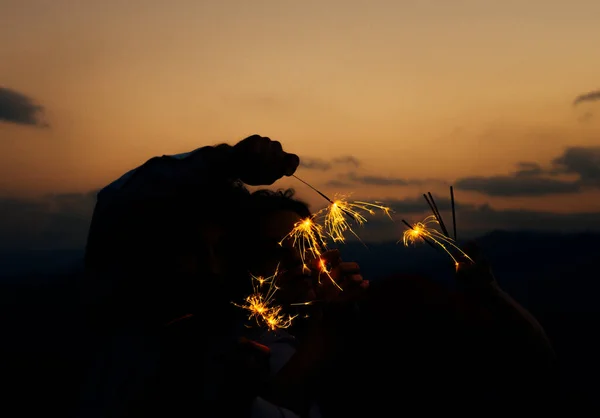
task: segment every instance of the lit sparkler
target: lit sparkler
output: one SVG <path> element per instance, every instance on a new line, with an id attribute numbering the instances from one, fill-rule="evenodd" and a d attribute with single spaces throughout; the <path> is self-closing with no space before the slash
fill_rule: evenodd
<path id="1" fill-rule="evenodd" d="M 432 242 L 436 244 L 450 256 L 454 262 L 456 267 L 458 268 L 458 261 L 449 249 L 452 248 L 457 251 L 469 261 L 474 262 L 471 258 L 456 245 L 453 240 L 434 228 L 431 224 L 440 224 L 435 215 L 430 215 L 422 221 L 411 226 L 404 222 L 409 228 L 403 233 L 403 242 L 405 246 L 416 243 L 419 239 L 429 242 Z"/>
<path id="2" fill-rule="evenodd" d="M 360 238 L 351 227 L 350 223 L 348 218 L 352 218 L 357 225 L 362 226 L 367 220 L 364 213 L 374 215 L 377 209 L 382 211 L 392 220 L 390 213 L 391 209 L 382 205 L 381 202 L 370 203 L 362 201 L 349 202 L 345 196 L 337 195 L 327 208 L 322 209 L 318 214 L 324 214 L 324 223 L 328 236 L 335 242 L 345 242 L 345 238 L 344 234 L 348 231 L 360 240 Z"/>
<path id="3" fill-rule="evenodd" d="M 307 255 L 311 255 L 313 259 L 320 259 L 321 255 L 327 249 L 325 236 L 322 226 L 316 222 L 313 215 L 313 217 L 303 219 L 295 223 L 292 231 L 283 238 L 279 243 L 281 246 L 286 239 L 291 239 L 293 247 L 297 248 L 300 253 L 304 269 L 309 269 L 309 268 L 306 262 Z"/>
<path id="4" fill-rule="evenodd" d="M 318 282 L 321 283 L 321 276 L 324 275 L 331 280 L 332 283 L 341 290 L 343 289 L 336 283 L 327 267 L 326 263 L 321 257 L 323 252 L 327 250 L 326 237 L 322 226 L 315 221 L 315 216 L 301 220 L 296 222 L 291 232 L 284 237 L 279 243 L 281 246 L 286 239 L 291 239 L 294 247 L 299 251 L 302 263 L 302 269 L 312 271 L 307 262 L 307 255 L 310 255 L 312 260 L 318 260 L 317 264 L 318 272 Z"/>
<path id="5" fill-rule="evenodd" d="M 251 275 L 253 293 L 244 299 L 244 304 L 237 304 L 232 301 L 232 304 L 249 312 L 248 320 L 255 320 L 257 324 L 266 326 L 269 330 L 273 331 L 283 328 L 288 328 L 296 317 L 282 313 L 282 307 L 274 303 L 273 297 L 278 289 L 275 283 L 277 277 L 279 273 L 278 268 L 273 275 L 267 278 Z"/>

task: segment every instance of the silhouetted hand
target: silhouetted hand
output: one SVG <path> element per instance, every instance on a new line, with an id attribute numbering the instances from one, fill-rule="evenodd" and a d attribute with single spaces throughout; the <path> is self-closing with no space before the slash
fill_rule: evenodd
<path id="1" fill-rule="evenodd" d="M 489 263 L 482 253 L 480 248 L 475 242 L 471 241 L 466 243 L 461 249 L 472 259 L 470 260 L 461 255 L 458 259 L 459 263 L 456 272 L 455 277 L 458 283 L 468 288 L 479 288 L 488 286 L 496 282 Z"/>
<path id="2" fill-rule="evenodd" d="M 300 266 L 291 271 L 289 275 L 281 275 L 277 283 L 278 289 L 276 296 L 277 302 L 282 305 L 305 304 L 314 308 L 306 311 L 319 310 L 323 303 L 331 303 L 340 304 L 354 301 L 356 298 L 360 298 L 370 283 L 360 275 L 360 268 L 356 262 L 342 262 L 338 250 L 331 250 L 322 254 L 320 259 L 307 262 L 307 268 Z"/>
<path id="3" fill-rule="evenodd" d="M 362 278 L 358 264 L 351 262 L 343 262 L 337 249 L 323 253 L 320 260 L 325 261 L 331 278 L 322 272 L 320 276 L 320 284 L 315 285 L 316 297 L 318 301 L 314 306 L 318 309 L 311 314 L 306 332 L 300 340 L 295 353 L 275 377 L 265 396 L 274 403 L 292 410 L 301 415 L 306 414 L 315 389 L 322 376 L 328 370 L 324 366 L 341 351 L 347 341 L 345 337 L 355 323 L 354 302 L 362 298 L 370 283 Z M 320 269 L 318 264 L 319 260 L 315 260 L 315 264 L 311 265 L 314 274 L 318 274 Z"/>
<path id="4" fill-rule="evenodd" d="M 317 297 L 324 300 L 329 303 L 338 304 L 346 304 L 354 302 L 362 297 L 369 284 L 369 280 L 364 280 L 360 272 L 360 266 L 355 262 L 346 262 L 342 261 L 341 256 L 338 250 L 331 250 L 322 254 L 321 259 L 317 268 L 320 269 L 325 268 L 326 270 L 320 273 L 320 285 L 316 290 Z"/>
<path id="5" fill-rule="evenodd" d="M 345 334 L 342 330 L 352 326 L 356 319 L 356 302 L 363 298 L 369 286 L 369 280 L 364 280 L 360 272 L 360 267 L 356 262 L 343 262 L 338 250 L 330 250 L 321 255 L 321 262 L 324 262 L 328 273 L 321 272 L 319 279 L 320 283 L 316 284 L 315 291 L 317 303 L 311 315 L 305 342 L 315 354 L 315 358 L 323 360 L 334 354 L 341 342 L 340 338 Z"/>
<path id="6" fill-rule="evenodd" d="M 253 135 L 244 139 L 233 146 L 232 151 L 233 160 L 239 179 L 246 184 L 255 186 L 264 185 L 270 185 L 284 176 L 290 176 L 294 174 L 299 165 L 299 156 L 283 151 L 281 143 L 258 135 Z"/>

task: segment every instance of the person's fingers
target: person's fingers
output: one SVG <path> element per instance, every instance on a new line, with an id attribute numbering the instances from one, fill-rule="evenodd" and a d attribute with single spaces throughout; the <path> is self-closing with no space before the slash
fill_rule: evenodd
<path id="1" fill-rule="evenodd" d="M 244 151 L 253 150 L 257 149 L 260 143 L 262 138 L 260 135 L 254 134 L 243 139 L 237 143 L 234 147 L 234 148 L 239 149 L 243 149 Z"/>
<path id="2" fill-rule="evenodd" d="M 286 155 L 287 155 L 283 150 L 281 143 L 278 141 L 272 141 L 269 145 L 268 161 L 272 171 L 271 173 L 276 181 L 283 177 L 287 175 L 288 171 Z"/>
<path id="3" fill-rule="evenodd" d="M 360 273 L 360 266 L 355 262 L 340 262 L 337 267 L 340 273 L 340 274 L 348 276 Z"/>
<path id="4" fill-rule="evenodd" d="M 264 345 L 252 340 L 248 339 L 244 337 L 240 337 L 237 342 L 243 347 L 247 348 L 251 350 L 259 353 L 263 355 L 270 355 L 270 348 Z"/>
<path id="5" fill-rule="evenodd" d="M 462 250 L 470 257 L 473 259 L 477 259 L 480 258 L 481 254 L 481 250 L 478 244 L 474 241 L 468 241 L 462 246 Z"/>
<path id="6" fill-rule="evenodd" d="M 339 250 L 335 249 L 331 250 L 329 250 L 322 253 L 320 257 L 321 261 L 322 261 L 328 264 L 332 267 L 337 267 L 341 261 L 341 254 Z"/>
<path id="7" fill-rule="evenodd" d="M 255 134 L 248 137 L 240 141 L 234 147 L 240 165 L 244 165 L 245 169 L 242 180 L 251 185 L 268 185 L 272 184 L 284 176 L 289 176 L 293 175 L 299 166 L 300 161 L 297 155 L 284 152 L 281 142 Z M 248 173 L 245 170 L 253 170 L 252 174 Z"/>
<path id="8" fill-rule="evenodd" d="M 255 150 L 256 154 L 254 155 L 260 159 L 272 159 L 273 151 L 271 151 L 277 147 L 273 147 L 274 141 L 267 137 L 260 137 L 257 141 Z M 281 144 L 278 145 L 281 147 Z"/>
<path id="9" fill-rule="evenodd" d="M 364 277 L 360 274 L 352 274 L 349 276 L 349 280 L 354 283 L 359 284 L 364 281 L 363 278 Z"/>
<path id="10" fill-rule="evenodd" d="M 299 167 L 300 161 L 299 157 L 295 154 L 287 153 L 284 158 L 285 165 L 284 166 L 284 175 L 289 177 L 293 175 Z"/>
<path id="11" fill-rule="evenodd" d="M 270 153 L 269 154 L 274 157 L 279 157 L 285 154 L 283 150 L 282 144 L 278 141 L 270 140 L 269 138 L 270 144 L 270 150 L 269 148 Z"/>
<path id="12" fill-rule="evenodd" d="M 361 276 L 359 281 L 353 281 L 349 287 L 347 282 L 344 291 L 339 292 L 338 296 L 333 300 L 334 304 L 339 304 L 343 305 L 354 302 L 361 299 L 364 295 L 370 284 L 368 280 L 363 280 Z"/>

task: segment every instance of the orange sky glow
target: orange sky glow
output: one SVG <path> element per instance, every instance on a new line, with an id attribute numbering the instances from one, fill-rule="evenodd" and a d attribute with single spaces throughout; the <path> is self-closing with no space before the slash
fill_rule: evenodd
<path id="1" fill-rule="evenodd" d="M 236 141 L 254 132 L 281 141 L 286 149 L 308 159 L 331 160 L 341 156 L 354 156 L 361 165 L 352 169 L 361 176 L 437 180 L 410 186 L 352 185 L 331 188 L 326 182 L 346 178 L 349 167 L 335 166 L 327 171 L 299 169 L 298 175 L 328 193 L 353 191 L 356 197 L 384 200 L 417 196 L 427 191 L 447 195 L 448 185 L 463 177 L 509 175 L 519 162 L 535 162 L 545 167 L 571 147 L 600 147 L 600 100 L 573 105 L 574 97 L 600 88 L 600 55 L 596 54 L 600 30 L 600 2 L 593 0 L 552 1 L 546 0 L 483 2 L 478 0 L 436 1 L 311 1 L 301 2 L 225 0 L 221 2 L 131 0 L 127 1 L 4 0 L 0 22 L 0 86 L 26 95 L 44 107 L 43 119 L 51 126 L 45 128 L 0 121 L 0 195 L 33 197 L 51 193 L 85 192 L 99 188 L 153 156 L 187 151 L 205 145 Z M 457 199 L 500 209 L 521 208 L 559 212 L 600 211 L 600 189 L 592 187 L 578 194 L 515 197 L 491 196 L 468 190 L 457 190 Z M 291 185 L 312 204 L 321 206 L 320 198 L 292 178 L 279 185 Z"/>

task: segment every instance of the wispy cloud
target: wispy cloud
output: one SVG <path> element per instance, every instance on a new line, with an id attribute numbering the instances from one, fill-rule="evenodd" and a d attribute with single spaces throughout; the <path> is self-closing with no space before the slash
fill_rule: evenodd
<path id="1" fill-rule="evenodd" d="M 341 184 L 348 185 L 355 185 L 359 184 L 363 185 L 380 186 L 399 186 L 420 185 L 434 183 L 447 184 L 445 181 L 436 179 L 409 179 L 400 177 L 360 174 L 353 171 L 337 176 L 339 177 L 328 182 L 328 185 L 337 185 Z"/>
<path id="2" fill-rule="evenodd" d="M 414 198 L 394 199 L 388 199 L 384 201 L 386 205 L 392 209 L 396 213 L 402 215 L 410 215 L 421 214 L 430 211 L 430 208 L 422 195 Z M 449 197 L 441 197 L 434 195 L 436 205 L 440 211 L 446 211 L 451 210 L 451 202 Z M 455 210 L 475 209 L 476 205 L 457 201 L 455 204 Z"/>
<path id="3" fill-rule="evenodd" d="M 332 162 L 335 164 L 349 165 L 357 168 L 360 166 L 360 162 L 356 157 L 352 156 L 342 156 L 333 159 Z"/>
<path id="4" fill-rule="evenodd" d="M 335 166 L 347 166 L 360 167 L 360 161 L 356 157 L 349 155 L 346 156 L 340 156 L 327 160 L 319 158 L 303 157 L 301 158 L 300 167 L 311 170 L 327 171 L 332 169 Z"/>
<path id="5" fill-rule="evenodd" d="M 578 96 L 574 99 L 573 104 L 575 106 L 582 103 L 587 102 L 597 101 L 600 100 L 600 90 L 596 90 L 586 93 L 582 94 Z"/>
<path id="6" fill-rule="evenodd" d="M 0 87 L 0 121 L 23 125 L 42 127 L 48 127 L 49 125 L 41 119 L 44 109 L 41 105 L 35 103 L 33 99 L 24 94 L 11 89 Z"/>
<path id="7" fill-rule="evenodd" d="M 482 177 L 467 177 L 456 180 L 455 187 L 458 189 L 480 192 L 489 196 L 512 197 L 521 196 L 539 196 L 568 193 L 575 193 L 581 191 L 581 184 L 577 181 L 570 182 L 553 179 L 537 177 L 525 177 L 514 174 L 513 175 Z"/>

